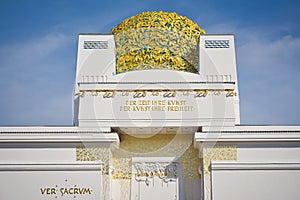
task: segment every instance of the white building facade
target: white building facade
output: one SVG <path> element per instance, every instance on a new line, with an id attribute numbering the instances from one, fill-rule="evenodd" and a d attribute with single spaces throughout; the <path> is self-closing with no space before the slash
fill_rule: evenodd
<path id="1" fill-rule="evenodd" d="M 120 35 L 80 34 L 79 38 L 74 98 L 74 126 L 64 127 L 0 127 L 0 199 L 10 200 L 23 199 L 99 199 L 130 200 L 171 199 L 189 200 L 193 199 L 210 200 L 232 199 L 233 200 L 300 199 L 300 126 L 248 126 L 240 125 L 239 95 L 235 53 L 234 35 L 218 35 L 200 34 L 196 50 L 191 53 L 196 56 L 194 73 L 181 70 L 180 66 L 171 69 L 159 68 L 123 71 L 122 65 L 118 64 L 123 58 L 117 49 L 120 42 Z M 144 47 L 137 50 L 125 50 L 130 55 L 124 58 L 124 63 L 132 62 L 128 58 L 148 64 L 148 60 L 139 61 L 135 55 L 149 51 L 153 54 L 157 53 L 154 48 Z M 167 63 L 171 66 L 173 58 L 182 58 L 186 61 L 188 56 L 171 55 Z M 164 60 L 167 53 L 159 53 Z M 149 33 L 143 31 L 144 37 Z"/>

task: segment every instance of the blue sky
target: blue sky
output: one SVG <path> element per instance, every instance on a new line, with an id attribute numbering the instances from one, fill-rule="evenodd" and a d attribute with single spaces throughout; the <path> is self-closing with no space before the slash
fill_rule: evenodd
<path id="1" fill-rule="evenodd" d="M 125 0 L 121 1 L 79 0 L 18 0 L 6 1 L 2 0 L 0 10 L 0 88 L 0 125 L 72 125 L 72 97 L 75 74 L 77 35 L 81 33 L 107 33 L 124 19 L 144 11 L 173 11 L 188 17 L 198 24 L 209 33 L 231 33 L 235 34 L 241 106 L 241 120 L 242 124 L 300 125 L 300 76 L 300 0 L 254 0 L 250 1 L 240 0 L 211 0 L 207 1 L 197 0 Z"/>

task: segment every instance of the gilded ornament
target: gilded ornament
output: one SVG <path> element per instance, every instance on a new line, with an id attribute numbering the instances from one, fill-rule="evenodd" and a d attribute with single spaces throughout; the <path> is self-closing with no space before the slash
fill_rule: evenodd
<path id="1" fill-rule="evenodd" d="M 205 34 L 205 31 L 201 29 L 198 25 L 187 18 L 174 13 L 161 12 L 144 12 L 138 15 L 130 17 L 111 30 L 115 37 L 116 47 L 116 72 L 119 73 L 135 70 L 156 69 L 163 69 L 176 70 L 194 73 L 198 72 L 198 49 L 199 35 L 201 34 Z"/>
<path id="2" fill-rule="evenodd" d="M 197 90 L 195 96 L 196 97 L 206 97 L 208 93 L 208 90 Z"/>
<path id="3" fill-rule="evenodd" d="M 168 91 L 166 92 L 165 92 L 163 96 L 166 97 L 175 97 L 176 95 L 176 91 Z"/>
<path id="4" fill-rule="evenodd" d="M 224 160 L 237 160 L 237 148 L 234 144 L 233 146 L 223 146 L 205 147 L 203 149 L 203 162 L 204 172 L 205 174 L 209 174 L 210 173 L 210 169 L 209 169 L 211 162 L 211 161 Z"/>
<path id="5" fill-rule="evenodd" d="M 145 97 L 147 93 L 147 91 L 136 91 L 133 97 L 136 98 Z"/>
<path id="6" fill-rule="evenodd" d="M 229 97 L 233 96 L 237 96 L 237 93 L 233 90 L 226 90 L 227 92 L 226 96 Z"/>
<path id="7" fill-rule="evenodd" d="M 103 96 L 105 98 L 110 98 L 115 96 L 116 92 L 114 91 L 106 91 Z"/>

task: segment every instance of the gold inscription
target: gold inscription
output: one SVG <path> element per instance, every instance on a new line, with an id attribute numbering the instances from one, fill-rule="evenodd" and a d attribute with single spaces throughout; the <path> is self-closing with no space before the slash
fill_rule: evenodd
<path id="1" fill-rule="evenodd" d="M 44 195 L 58 195 L 62 197 L 66 195 L 91 195 L 92 193 L 92 189 L 88 188 L 84 188 L 74 187 L 67 188 L 61 187 L 62 188 L 53 187 L 51 188 L 40 188 L 41 194 Z"/>
<path id="2" fill-rule="evenodd" d="M 57 199 L 58 197 L 62 197 L 70 195 L 75 198 L 76 198 L 77 195 L 92 195 L 93 192 L 91 188 L 85 187 L 79 187 L 76 185 L 73 186 L 75 187 L 60 187 L 57 185 L 54 187 L 48 187 L 40 188 L 40 191 L 41 195 L 46 196 L 44 195 L 56 197 L 55 198 Z M 67 179 L 64 181 L 67 182 Z"/>
<path id="3" fill-rule="evenodd" d="M 162 112 L 169 111 L 167 112 L 180 111 L 182 112 L 187 111 L 193 111 L 193 106 L 189 105 L 188 101 L 186 100 L 160 100 L 162 99 L 156 100 L 135 100 L 131 99 L 125 101 L 125 105 L 121 105 L 120 107 L 120 111 L 126 111 L 124 112 L 132 111 L 136 112 L 155 111 L 164 111 Z"/>

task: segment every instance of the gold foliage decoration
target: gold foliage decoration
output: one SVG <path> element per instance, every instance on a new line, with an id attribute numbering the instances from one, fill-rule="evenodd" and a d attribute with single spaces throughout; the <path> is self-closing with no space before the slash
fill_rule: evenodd
<path id="1" fill-rule="evenodd" d="M 230 160 L 237 160 L 237 147 L 235 146 L 216 146 L 212 147 L 204 147 L 203 150 L 203 162 L 204 172 L 205 174 L 209 174 L 210 172 L 210 167 L 211 161 Z"/>
<path id="2" fill-rule="evenodd" d="M 96 146 L 89 147 L 81 146 L 76 147 L 76 161 L 103 161 L 103 174 L 108 174 L 110 166 L 114 169 L 112 174 L 114 179 L 131 179 L 132 157 L 181 157 L 182 163 L 182 174 L 184 179 L 197 178 L 201 178 L 198 172 L 198 168 L 200 165 L 200 161 L 197 150 L 193 147 L 193 136 L 182 134 L 177 135 L 173 134 L 142 135 L 145 137 L 140 137 L 137 135 L 120 134 L 121 143 L 119 149 L 111 152 L 110 147 L 106 145 L 94 147 Z"/>
<path id="3" fill-rule="evenodd" d="M 198 69 L 198 44 L 200 34 L 205 34 L 205 31 L 201 29 L 198 25 L 186 17 L 173 13 L 161 12 L 145 12 L 127 19 L 111 30 L 115 37 L 116 49 L 116 68 L 117 73 L 127 72 L 133 70 L 156 69 L 166 69 L 183 71 L 197 73 Z"/>
<path id="4" fill-rule="evenodd" d="M 158 134 L 151 136 L 143 138 L 132 135 L 122 134 L 120 136 L 121 141 L 119 150 L 113 152 L 113 165 L 115 169 L 115 173 L 113 175 L 113 179 L 131 179 L 132 157 L 181 157 L 182 161 L 182 174 L 184 179 L 196 179 L 201 177 L 198 172 L 198 168 L 200 165 L 200 160 L 197 151 L 193 146 L 192 140 L 193 140 L 192 135 L 185 135 L 163 134 Z"/>
<path id="5" fill-rule="evenodd" d="M 102 173 L 105 174 L 109 174 L 109 170 L 111 153 L 109 146 L 93 147 L 77 146 L 76 149 L 76 161 L 101 161 L 102 163 Z"/>

